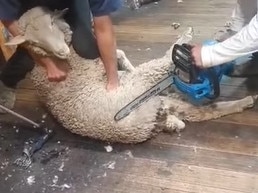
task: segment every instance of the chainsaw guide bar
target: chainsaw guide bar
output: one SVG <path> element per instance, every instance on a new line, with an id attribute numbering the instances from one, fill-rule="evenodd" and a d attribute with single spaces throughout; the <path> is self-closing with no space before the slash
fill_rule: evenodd
<path id="1" fill-rule="evenodd" d="M 136 109 L 144 103 L 148 101 L 149 101 L 150 98 L 157 95 L 167 88 L 172 84 L 173 84 L 173 76 L 174 75 L 170 74 L 164 78 L 159 82 L 151 88 L 143 93 L 121 109 L 114 117 L 115 121 L 118 121 L 122 119 L 128 115 L 134 110 Z"/>

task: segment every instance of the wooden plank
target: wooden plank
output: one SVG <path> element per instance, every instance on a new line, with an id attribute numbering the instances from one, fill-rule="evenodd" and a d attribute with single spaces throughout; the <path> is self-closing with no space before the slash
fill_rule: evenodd
<path id="1" fill-rule="evenodd" d="M 225 22 L 230 18 L 233 7 L 225 9 L 219 8 L 215 8 L 214 6 L 210 6 L 204 3 L 204 7 L 200 8 L 200 3 L 193 5 L 191 11 L 189 8 L 191 3 L 187 4 L 182 4 L 181 6 L 165 5 L 160 4 L 159 6 L 153 7 L 148 8 L 139 10 L 139 12 L 135 11 L 135 12 L 130 11 L 124 14 L 128 17 L 119 18 L 121 17 L 113 17 L 114 24 L 118 24 L 131 25 L 136 23 L 140 26 L 143 24 L 147 26 L 150 25 L 169 25 L 173 22 L 178 22 L 182 24 L 186 24 L 196 26 L 207 26 L 207 21 L 212 25 L 209 26 L 216 26 L 220 27 L 224 26 Z M 217 9 L 217 10 L 221 11 L 216 13 L 213 11 Z M 206 17 L 208 13 L 209 17 Z M 152 19 L 157 18 L 159 19 Z M 163 1 L 166 2 L 168 1 Z"/>
<path id="2" fill-rule="evenodd" d="M 237 124 L 228 124 L 223 122 L 219 122 L 211 121 L 212 122 L 193 123 L 189 123 L 186 127 L 186 129 L 182 132 L 180 138 L 175 134 L 171 135 L 159 135 L 149 143 L 169 147 L 174 145 L 182 147 L 188 147 L 192 149 L 192 151 L 204 150 L 217 152 L 237 154 L 236 157 L 239 155 L 258 156 L 258 144 L 256 140 L 258 136 L 258 130 L 256 126 L 249 126 Z"/>
<path id="3" fill-rule="evenodd" d="M 183 140 L 181 146 L 178 141 L 174 138 L 169 139 L 168 137 L 164 138 L 159 138 L 163 135 L 159 135 L 156 140 L 152 140 L 132 150 L 132 153 L 134 157 L 146 159 L 146 164 L 150 160 L 163 161 L 176 163 L 194 165 L 222 170 L 226 170 L 257 174 L 258 171 L 257 166 L 258 156 L 246 155 L 240 152 L 226 151 L 228 150 L 223 151 L 223 148 L 229 149 L 226 142 L 224 147 L 217 147 L 213 146 L 213 148 L 208 147 L 206 148 L 201 146 L 201 142 L 198 142 L 198 140 L 209 140 L 204 138 L 192 138 L 192 140 L 185 141 L 185 146 Z M 172 139 L 175 142 L 172 145 Z M 255 145 L 253 145 L 253 149 L 255 149 Z M 218 143 L 222 141 L 219 139 Z M 194 150 L 196 146 L 196 151 Z M 197 145 L 200 143 L 200 146 Z M 205 143 L 208 144 L 208 142 Z"/>
<path id="4" fill-rule="evenodd" d="M 168 165 L 168 163 L 164 162 L 142 160 L 136 159 L 129 167 L 123 167 L 120 172 L 124 174 L 122 182 L 139 182 L 146 185 L 157 187 L 161 187 L 169 189 L 171 193 L 174 189 L 178 191 L 195 192 L 215 193 L 219 192 L 224 193 L 250 192 L 250 193 L 258 191 L 257 175 L 245 173 L 236 172 L 221 170 L 216 170 L 209 168 L 197 166 L 178 164 Z M 126 187 L 126 183 L 122 183 L 120 187 Z M 106 182 L 110 180 L 105 178 Z M 117 187 L 121 184 L 118 183 L 116 187 Z"/>
<path id="5" fill-rule="evenodd" d="M 31 90 L 35 90 L 35 88 L 33 84 L 30 79 L 24 79 L 21 84 L 18 85 L 18 89 L 24 89 Z"/>
<path id="6" fill-rule="evenodd" d="M 7 42 L 6 31 L 6 29 L 2 23 L 0 21 L 0 47 L 4 56 L 5 60 L 7 60 L 11 57 L 14 52 L 15 48 L 8 46 L 3 45 Z"/>
<path id="7" fill-rule="evenodd" d="M 144 26 L 134 25 L 128 25 L 126 24 L 115 26 L 115 30 L 117 34 L 127 33 L 132 34 L 141 34 L 146 36 L 152 35 L 169 36 L 167 35 L 176 36 L 181 35 L 183 31 L 185 31 L 189 25 L 184 24 L 183 26 L 176 30 L 171 26 L 173 22 L 172 20 L 171 23 L 168 25 L 163 25 L 161 24 L 157 25 L 153 24 Z M 196 26 L 197 29 L 198 27 L 198 32 L 196 31 L 195 35 L 199 36 L 205 34 L 212 32 L 213 33 L 217 32 L 220 28 L 218 27 L 211 26 L 207 33 L 207 26 L 202 27 L 200 26 Z M 193 29 L 195 29 L 195 25 L 194 24 Z"/>
<path id="8" fill-rule="evenodd" d="M 18 89 L 16 93 L 16 96 L 17 100 L 30 101 L 38 101 L 38 96 L 36 94 L 36 90 L 32 89 Z"/>
<path id="9" fill-rule="evenodd" d="M 257 126 L 258 124 L 257 115 L 258 117 L 258 112 L 255 110 L 249 109 L 251 110 L 244 111 L 244 112 L 231 115 L 223 117 L 219 119 L 213 120 L 215 122 L 222 122 L 232 124 L 243 125 L 243 127 L 248 126 Z"/>
<path id="10" fill-rule="evenodd" d="M 174 188 L 168 188 L 160 186 L 153 184 L 151 185 L 143 183 L 139 181 L 128 180 L 124 178 L 124 174 L 122 173 L 111 172 L 109 173 L 108 171 L 108 176 L 104 179 L 97 179 L 97 181 L 102 185 L 97 185 L 93 184 L 87 189 L 87 193 L 97 193 L 95 192 L 102 193 L 187 193 L 185 192 L 190 193 L 187 191 L 177 190 Z"/>

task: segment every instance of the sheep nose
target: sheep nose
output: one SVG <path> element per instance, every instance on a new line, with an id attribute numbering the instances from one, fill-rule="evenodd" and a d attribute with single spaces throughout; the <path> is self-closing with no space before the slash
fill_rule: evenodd
<path id="1" fill-rule="evenodd" d="M 66 49 L 60 49 L 56 52 L 53 54 L 55 55 L 59 58 L 66 59 L 67 59 L 67 58 L 70 54 L 70 50 L 68 46 Z"/>
<path id="2" fill-rule="evenodd" d="M 64 49 L 60 49 L 59 51 L 60 55 L 69 55 L 70 53 L 70 49 L 68 48 Z"/>

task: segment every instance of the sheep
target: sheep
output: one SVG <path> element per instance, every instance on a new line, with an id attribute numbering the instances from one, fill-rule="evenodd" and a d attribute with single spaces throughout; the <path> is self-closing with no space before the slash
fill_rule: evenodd
<path id="1" fill-rule="evenodd" d="M 162 131 L 179 131 L 185 128 L 185 122 L 199 122 L 214 119 L 234 113 L 239 113 L 248 108 L 253 107 L 257 97 L 255 96 L 248 96 L 239 100 L 216 102 L 202 106 L 195 106 L 186 100 L 184 95 L 175 90 L 162 95 L 155 96 L 141 106 L 123 119 L 117 122 L 114 119 L 114 115 L 125 105 L 151 87 L 164 77 L 173 65 L 171 58 L 171 52 L 174 44 L 167 51 L 164 56 L 141 64 L 134 68 L 122 50 L 118 50 L 118 63 L 121 70 L 119 74 L 120 86 L 116 91 L 111 92 L 107 92 L 105 88 L 106 78 L 104 67 L 100 57 L 94 60 L 84 59 L 77 55 L 71 46 L 69 51 L 70 55 L 67 58 L 71 68 L 67 79 L 60 83 L 49 82 L 46 78 L 44 68 L 37 64 L 32 71 L 30 77 L 38 93 L 40 99 L 63 127 L 76 134 L 108 142 L 131 143 L 140 143 L 152 138 Z M 33 18 L 33 9 L 21 16 L 20 21 L 26 21 L 26 26 L 45 19 L 47 15 L 52 15 L 49 11 L 41 15 L 37 15 L 37 20 Z M 193 28 L 189 27 L 175 43 L 179 44 L 191 42 L 193 36 Z M 27 29 L 33 29 L 33 27 L 22 28 L 23 33 L 26 37 Z M 53 51 L 44 49 L 41 44 L 40 49 L 47 53 L 53 53 Z M 65 36 L 70 36 L 71 32 L 67 33 L 67 24 L 64 32 Z M 57 24 L 65 22 L 60 17 Z M 35 43 L 33 45 L 26 41 L 32 47 L 38 47 Z M 36 53 L 39 50 L 34 49 Z"/>

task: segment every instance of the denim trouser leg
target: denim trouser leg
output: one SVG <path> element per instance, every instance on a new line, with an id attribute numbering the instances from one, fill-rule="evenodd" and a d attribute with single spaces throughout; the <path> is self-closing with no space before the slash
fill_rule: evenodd
<path id="1" fill-rule="evenodd" d="M 90 9 L 89 2 L 88 0 L 73 0 L 73 4 L 71 5 L 70 10 L 65 18 L 68 23 L 71 27 L 73 32 L 72 41 L 73 48 L 74 48 L 77 54 L 84 58 L 90 59 L 94 59 L 100 56 L 95 36 L 94 35 L 92 30 L 91 15 Z"/>
<path id="2" fill-rule="evenodd" d="M 0 75 L 0 79 L 7 87 L 16 88 L 17 84 L 22 80 L 25 78 L 26 74 L 32 70 L 34 66 L 34 62 L 30 56 L 28 52 L 28 51 L 23 48 L 18 47 L 16 50 L 16 51 L 7 62 Z"/>

